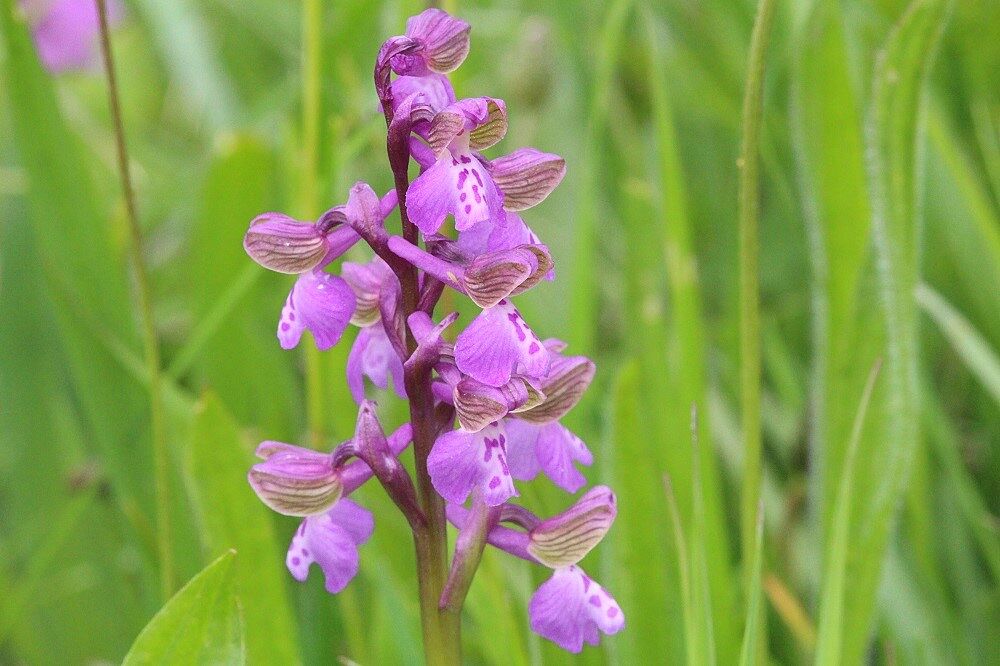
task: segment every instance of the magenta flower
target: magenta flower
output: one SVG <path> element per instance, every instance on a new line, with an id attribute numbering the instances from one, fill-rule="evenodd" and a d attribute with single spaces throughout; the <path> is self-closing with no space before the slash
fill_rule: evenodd
<path id="1" fill-rule="evenodd" d="M 550 579 L 541 585 L 532 597 L 529 606 L 532 630 L 567 650 L 576 653 L 581 651 L 584 643 L 598 646 L 601 632 L 614 635 L 624 627 L 624 616 L 614 598 L 576 565 L 555 570 Z"/>
<path id="2" fill-rule="evenodd" d="M 507 462 L 506 435 L 502 423 L 496 423 L 476 432 L 468 432 L 462 429 L 446 432 L 437 439 L 428 459 L 428 469 L 435 488 L 442 497 L 452 502 L 463 503 L 475 488 L 479 491 L 487 505 L 496 506 L 517 495 Z"/>
<path id="3" fill-rule="evenodd" d="M 94 67 L 98 61 L 100 31 L 99 18 L 95 0 L 22 0 L 20 5 L 30 24 L 33 39 L 43 66 L 53 74 L 74 70 L 85 70 Z M 121 4 L 117 2 L 108 2 L 108 19 L 111 26 L 120 24 L 124 13 Z"/>
<path id="4" fill-rule="evenodd" d="M 286 558 L 286 564 L 293 577 L 301 582 L 306 580 L 311 565 L 316 562 L 324 573 L 326 591 L 334 594 L 340 592 L 357 573 L 359 568 L 358 547 L 369 539 L 374 529 L 374 521 L 370 512 L 348 499 L 342 499 L 325 513 L 305 518 L 292 539 Z"/>
<path id="5" fill-rule="evenodd" d="M 498 142 L 507 131 L 506 108 L 502 100 L 485 97 L 461 100 L 450 105 L 435 115 L 427 130 L 429 144 L 435 155 L 435 162 L 412 183 L 407 192 L 407 205 L 412 220 L 425 234 L 436 233 L 448 214 L 454 215 L 456 230 L 463 231 L 483 222 L 498 219 L 502 214 L 502 195 L 483 163 L 474 151 L 484 149 Z"/>
<path id="6" fill-rule="evenodd" d="M 277 442 L 264 442 L 257 451 L 263 460 L 249 471 L 249 482 L 262 501 L 277 512 L 304 518 L 289 547 L 286 563 L 294 578 L 304 581 L 313 563 L 320 565 L 329 592 L 338 593 L 359 571 L 359 547 L 372 535 L 373 516 L 346 497 L 373 475 L 411 526 L 416 544 L 422 611 L 433 609 L 425 630 L 436 632 L 438 608 L 458 614 L 487 544 L 554 572 L 533 595 L 526 612 L 532 630 L 574 653 L 625 626 L 622 611 L 611 596 L 579 568 L 579 562 L 603 539 L 617 515 L 616 495 L 606 486 L 594 486 L 563 512 L 545 519 L 510 501 L 520 495 L 516 483 L 546 474 L 557 487 L 574 494 L 588 483 L 581 468 L 594 462 L 590 450 L 559 421 L 577 404 L 594 377 L 595 364 L 587 357 L 566 355 L 564 342 L 537 337 L 511 299 L 554 278 L 552 253 L 519 215 L 544 200 L 563 179 L 567 165 L 560 156 L 526 147 L 491 160 L 480 153 L 505 137 L 508 122 L 505 102 L 489 96 L 458 99 L 446 74 L 462 63 L 470 48 L 470 25 L 432 8 L 407 21 L 406 33 L 386 40 L 375 59 L 374 85 L 386 120 L 388 157 L 395 188 L 380 200 L 366 183 L 355 183 L 346 204 L 329 209 L 316 223 L 303 223 L 274 212 L 257 217 L 243 240 L 248 255 L 268 269 L 297 276 L 278 325 L 282 347 L 294 347 L 308 328 L 321 350 L 337 344 L 349 322 L 360 328 L 347 359 L 346 382 L 359 407 L 354 437 L 327 454 Z M 386 438 L 373 403 L 365 398 L 366 381 L 407 401 L 411 423 Z M 449 332 L 459 314 L 434 315 L 447 286 L 481 308 L 454 337 Z M 361 240 L 372 250 L 369 262 L 344 262 L 337 277 L 329 265 Z M 459 529 L 446 581 L 435 574 L 449 542 L 444 528 L 448 520 Z M 434 649 L 451 653 L 444 660 L 460 663 L 459 646 L 442 634 Z M 385 219 L 398 206 L 402 223 L 397 230 L 386 230 Z M 413 437 L 415 462 L 405 466 L 398 457 Z M 412 161 L 420 173 L 410 181 Z"/>
<path id="7" fill-rule="evenodd" d="M 519 312 L 509 300 L 501 300 L 496 306 L 484 310 L 456 339 L 454 350 L 456 365 L 464 374 L 491 386 L 501 386 L 507 383 L 516 371 L 530 377 L 540 377 L 546 374 L 550 361 L 549 356 L 539 339 L 524 321 Z"/>

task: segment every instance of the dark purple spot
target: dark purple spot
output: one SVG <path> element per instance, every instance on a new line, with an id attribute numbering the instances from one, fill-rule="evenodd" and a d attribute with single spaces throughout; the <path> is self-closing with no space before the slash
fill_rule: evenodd
<path id="1" fill-rule="evenodd" d="M 471 162 L 472 161 L 470 157 L 466 155 L 461 155 L 459 159 L 463 163 L 467 164 Z"/>
<path id="2" fill-rule="evenodd" d="M 591 581 L 592 582 L 590 578 L 584 574 L 582 575 L 584 586 L 584 591 L 586 592 L 589 588 Z"/>
<path id="3" fill-rule="evenodd" d="M 461 202 L 465 202 L 467 198 L 467 193 L 463 192 L 460 195 L 460 200 Z"/>
<path id="4" fill-rule="evenodd" d="M 297 531 L 298 535 L 302 536 L 304 533 L 306 526 L 306 521 L 303 521 Z"/>
<path id="5" fill-rule="evenodd" d="M 289 320 L 294 322 L 296 319 L 295 313 L 290 311 L 288 314 L 288 316 Z"/>
<path id="6" fill-rule="evenodd" d="M 302 548 L 301 551 L 302 556 L 305 557 L 309 557 L 309 552 L 306 548 Z"/>
<path id="7" fill-rule="evenodd" d="M 470 204 L 466 204 L 464 208 L 466 214 L 470 214 L 471 212 L 471 208 L 472 208 Z"/>
<path id="8" fill-rule="evenodd" d="M 489 488 L 491 489 L 495 489 L 499 486 L 501 482 L 499 477 L 495 476 L 490 480 L 489 484 Z"/>
<path id="9" fill-rule="evenodd" d="M 476 203 L 481 203 L 482 199 L 481 195 L 478 192 L 474 192 L 474 195 Z"/>
<path id="10" fill-rule="evenodd" d="M 453 166 L 457 166 L 458 165 L 458 161 L 453 157 L 452 160 L 452 164 Z"/>
<path id="11" fill-rule="evenodd" d="M 472 174 L 475 178 L 479 186 L 481 187 L 483 186 L 483 182 L 479 174 L 478 170 L 477 170 L 473 168 L 472 170 Z"/>
<path id="12" fill-rule="evenodd" d="M 519 323 L 519 316 L 517 312 L 512 312 L 507 315 L 510 322 L 511 322 L 520 341 L 524 342 L 527 338 Z"/>
<path id="13" fill-rule="evenodd" d="M 492 456 L 492 448 L 488 444 L 484 451 L 484 462 L 488 462 L 491 460 Z"/>
<path id="14" fill-rule="evenodd" d="M 287 322 L 282 322 L 281 325 L 281 330 L 286 332 L 289 330 L 290 326 Z"/>
<path id="15" fill-rule="evenodd" d="M 599 607 L 602 605 L 599 596 L 595 594 L 596 595 L 591 595 L 589 599 L 589 603 L 594 606 Z"/>
<path id="16" fill-rule="evenodd" d="M 463 169 L 459 174 L 457 180 L 457 189 L 463 189 L 468 176 L 467 171 Z"/>
<path id="17" fill-rule="evenodd" d="M 538 352 L 540 348 L 537 342 L 532 342 L 529 347 L 529 354 L 534 354 Z"/>
<path id="18" fill-rule="evenodd" d="M 293 566 L 297 566 L 300 565 L 301 561 L 299 557 L 294 557 L 293 556 L 292 561 Z"/>
<path id="19" fill-rule="evenodd" d="M 613 606 L 608 609 L 607 614 L 608 618 L 614 618 L 618 615 L 619 611 L 618 607 Z"/>

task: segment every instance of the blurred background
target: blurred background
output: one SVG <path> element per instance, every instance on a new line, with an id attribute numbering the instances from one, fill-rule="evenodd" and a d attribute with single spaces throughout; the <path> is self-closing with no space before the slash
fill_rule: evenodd
<path id="1" fill-rule="evenodd" d="M 618 523 L 583 565 L 617 598 L 627 616 L 626 630 L 575 658 L 530 632 L 525 607 L 547 572 L 488 550 L 468 599 L 463 640 L 468 663 L 737 663 L 746 633 L 760 637 L 751 652 L 775 663 L 998 663 L 1000 548 L 1000 4 L 987 0 L 818 0 L 778 3 L 766 66 L 760 153 L 761 209 L 759 243 L 763 545 L 759 577 L 752 566 L 754 497 L 742 485 L 752 469 L 741 424 L 738 189 L 742 99 L 755 5 L 747 0 L 452 2 L 442 5 L 473 25 L 470 58 L 452 77 L 459 96 L 491 95 L 507 100 L 511 130 L 492 156 L 526 144 L 565 156 L 569 172 L 559 189 L 524 218 L 551 248 L 559 278 L 518 299 L 526 318 L 542 337 L 560 337 L 598 362 L 597 380 L 566 422 L 596 453 L 588 480 L 612 485 L 619 495 Z M 127 0 L 113 36 L 156 332 L 161 343 L 169 503 L 173 591 L 231 547 L 241 635 L 249 663 L 421 663 L 412 542 L 405 522 L 374 483 L 357 494 L 376 515 L 376 536 L 361 549 L 362 571 L 342 595 L 327 595 L 318 572 L 299 585 L 284 570 L 284 552 L 296 524 L 260 506 L 244 480 L 256 443 L 270 438 L 328 449 L 352 434 L 355 410 L 342 378 L 350 338 L 328 353 L 280 350 L 273 331 L 291 278 L 266 271 L 245 257 L 240 239 L 254 214 L 275 209 L 306 220 L 344 199 L 351 184 L 363 178 L 382 193 L 391 186 L 371 73 L 378 46 L 425 6 L 416 1 L 307 1 Z M 16 0 L 1 0 L 0 67 L 0 664 L 117 663 L 162 603 L 147 371 L 105 83 L 100 67 L 54 74 L 39 66 Z M 543 478 L 522 486 L 522 501 L 540 515 L 561 511 L 571 500 Z M 883 361 L 866 415 L 856 423 L 867 377 Z M 382 397 L 387 427 L 404 418 L 399 401 Z M 304 122 L 303 96 L 316 100 L 316 123 Z M 691 441 L 691 405 L 698 407 L 697 443 Z"/>

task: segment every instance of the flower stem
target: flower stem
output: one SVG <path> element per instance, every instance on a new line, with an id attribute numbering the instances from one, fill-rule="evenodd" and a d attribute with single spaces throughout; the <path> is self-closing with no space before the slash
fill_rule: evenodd
<path id="1" fill-rule="evenodd" d="M 759 0 L 749 51 L 742 114 L 742 139 L 739 161 L 739 225 L 740 259 L 739 265 L 740 367 L 742 433 L 745 459 L 741 498 L 741 538 L 745 581 L 749 584 L 752 574 L 752 555 L 756 550 L 756 525 L 762 478 L 761 401 L 761 363 L 758 265 L 760 198 L 759 169 L 760 133 L 762 124 L 765 59 L 776 7 L 776 0 Z"/>
<path id="2" fill-rule="evenodd" d="M 116 141 L 118 166 L 126 209 L 129 237 L 128 249 L 135 279 L 135 295 L 141 321 L 145 363 L 147 368 L 151 433 L 154 462 L 154 483 L 156 502 L 157 546 L 161 594 L 164 601 L 172 595 L 175 585 L 170 512 L 171 502 L 169 458 L 162 393 L 160 350 L 155 325 L 148 275 L 143 256 L 142 237 L 131 176 L 109 30 L 106 0 L 97 0 L 100 28 L 100 39 L 105 73 L 108 85 L 108 97 Z"/>

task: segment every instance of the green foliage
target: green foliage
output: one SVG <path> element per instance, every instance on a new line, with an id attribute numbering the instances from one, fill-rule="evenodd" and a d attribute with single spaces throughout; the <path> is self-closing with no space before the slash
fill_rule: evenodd
<path id="1" fill-rule="evenodd" d="M 589 481 L 613 485 L 620 503 L 617 524 L 582 566 L 618 598 L 628 621 L 623 632 L 573 657 L 530 633 L 525 607 L 547 572 L 488 550 L 466 606 L 463 647 L 470 663 L 991 663 L 1000 616 L 1000 446 L 1000 44 L 1000 8 L 987 0 L 778 1 L 765 64 L 758 172 L 760 340 L 739 336 L 738 154 L 755 2 L 484 2 L 443 2 L 473 24 L 472 53 L 454 77 L 459 96 L 497 95 L 509 103 L 511 131 L 490 157 L 526 144 L 566 156 L 568 177 L 550 198 L 523 216 L 551 248 L 559 278 L 518 298 L 538 334 L 563 337 L 598 363 L 597 380 L 566 422 L 596 453 Z M 377 532 L 361 550 L 361 574 L 341 596 L 328 596 L 316 571 L 304 585 L 289 578 L 282 557 L 296 522 L 266 511 L 245 483 L 253 448 L 263 438 L 331 448 L 352 432 L 355 413 L 341 378 L 350 339 L 324 355 L 282 351 L 275 341 L 275 322 L 291 280 L 250 263 L 239 242 L 252 216 L 271 209 L 305 217 L 342 201 L 356 179 L 387 190 L 384 135 L 369 77 L 378 44 L 424 6 L 415 0 L 316 2 L 322 19 L 309 25 L 317 68 L 303 71 L 303 17 L 299 3 L 135 0 L 113 38 L 164 370 L 176 572 L 191 582 L 160 611 L 147 386 L 104 83 L 99 71 L 51 75 L 40 67 L 18 0 L 0 0 L 0 536 L 0 663 L 191 662 L 308 663 L 421 663 L 412 542 L 405 523 L 375 483 L 356 496 L 376 514 Z M 761 538 L 746 546 L 751 493 L 741 497 L 745 470 L 754 468 L 743 447 L 740 351 L 760 343 Z M 541 478 L 520 488 L 525 505 L 547 515 L 564 509 L 571 499 Z M 392 396 L 383 397 L 388 428 L 405 417 Z M 877 358 L 885 363 L 870 396 L 865 385 Z M 691 445 L 691 406 L 697 407 L 697 447 Z"/>
<path id="2" fill-rule="evenodd" d="M 204 569 L 171 598 L 142 631 L 122 662 L 128 666 L 148 664 L 244 664 L 247 660 L 245 641 L 246 631 L 241 614 L 239 601 L 234 589 L 234 562 L 237 558 L 236 551 L 228 551 Z"/>

